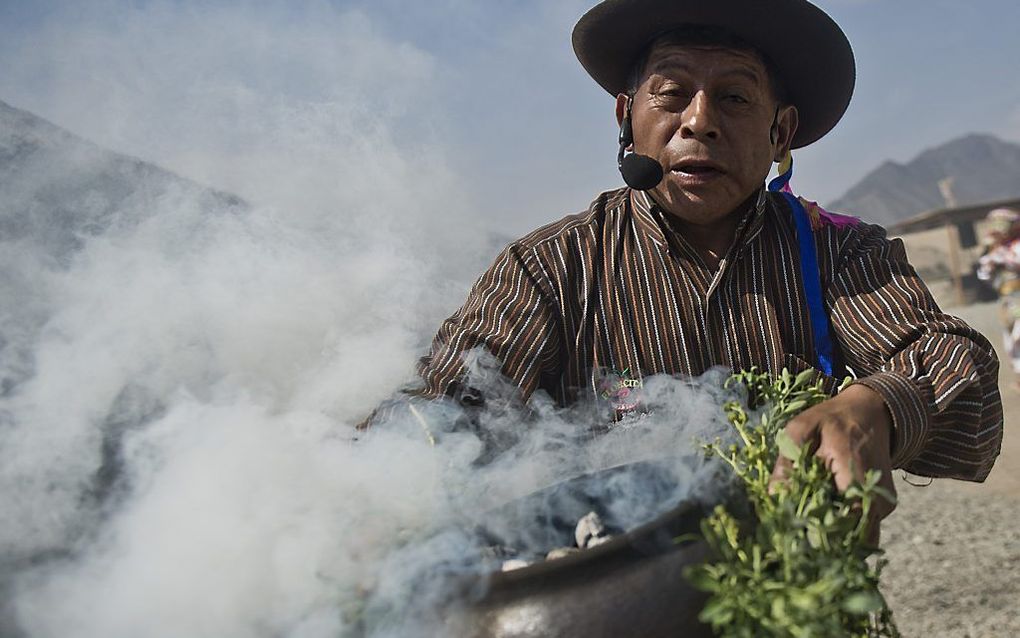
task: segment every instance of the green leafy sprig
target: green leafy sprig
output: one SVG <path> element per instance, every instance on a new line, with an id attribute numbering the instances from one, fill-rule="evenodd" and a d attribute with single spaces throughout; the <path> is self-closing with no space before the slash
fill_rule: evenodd
<path id="1" fill-rule="evenodd" d="M 878 484 L 880 472 L 868 471 L 865 480 L 838 494 L 831 473 L 806 445 L 801 448 L 782 430 L 789 420 L 804 410 L 830 398 L 812 369 L 794 377 L 787 370 L 775 378 L 753 370 L 735 375 L 729 381 L 743 383 L 751 400 L 762 407 L 751 415 L 738 401 L 725 405 L 727 417 L 739 435 L 739 444 L 725 445 L 717 441 L 706 446 L 707 452 L 727 462 L 745 492 L 752 520 L 734 516 L 721 504 L 702 523 L 702 534 L 715 555 L 714 561 L 690 568 L 686 574 L 694 586 L 711 594 L 699 618 L 713 627 L 717 635 L 729 638 L 789 637 L 794 638 L 843 636 L 872 638 L 899 636 L 886 602 L 879 589 L 879 577 L 885 563 L 880 550 L 868 544 L 868 515 L 876 498 L 894 498 Z M 793 468 L 785 482 L 770 485 L 771 473 L 780 454 L 790 460 Z"/>

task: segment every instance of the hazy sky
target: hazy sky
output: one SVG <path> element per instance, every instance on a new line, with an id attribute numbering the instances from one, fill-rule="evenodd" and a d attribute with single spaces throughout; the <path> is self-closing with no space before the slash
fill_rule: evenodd
<path id="1" fill-rule="evenodd" d="M 569 42 L 571 27 L 593 0 L 342 0 L 310 2 L 51 2 L 0 0 L 0 100 L 31 110 L 104 145 L 150 159 L 197 179 L 217 179 L 198 159 L 210 134 L 187 133 L 210 114 L 190 101 L 203 78 L 289 102 L 319 103 L 354 94 L 367 111 L 381 113 L 391 134 L 409 149 L 425 146 L 444 155 L 458 178 L 458 190 L 494 228 L 516 234 L 586 206 L 596 193 L 621 183 L 615 168 L 615 128 L 612 99 L 591 81 L 574 58 Z M 846 31 L 858 57 L 858 86 L 849 111 L 835 132 L 797 155 L 796 191 L 823 202 L 834 198 L 884 160 L 906 161 L 925 149 L 969 132 L 987 132 L 1020 141 L 1020 34 L 1020 1 L 1008 0 L 818 0 Z M 229 158 L 228 147 L 243 153 L 243 135 L 257 129 L 239 127 L 229 145 L 217 134 L 217 158 Z M 392 74 L 395 65 L 421 65 L 409 86 L 407 68 Z"/>

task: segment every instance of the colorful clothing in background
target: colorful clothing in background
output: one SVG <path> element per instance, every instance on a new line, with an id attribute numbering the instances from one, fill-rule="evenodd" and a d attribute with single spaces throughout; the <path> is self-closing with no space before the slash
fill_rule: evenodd
<path id="1" fill-rule="evenodd" d="M 996 291 L 1000 299 L 1000 317 L 1003 328 L 1003 342 L 1015 373 L 1020 374 L 1020 213 L 1007 209 L 997 209 L 989 213 L 988 219 L 990 227 L 988 251 L 978 260 L 977 278 L 990 283 Z"/>

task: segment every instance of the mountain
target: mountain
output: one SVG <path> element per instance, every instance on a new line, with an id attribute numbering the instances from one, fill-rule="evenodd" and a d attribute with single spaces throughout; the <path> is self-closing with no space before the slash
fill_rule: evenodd
<path id="1" fill-rule="evenodd" d="M 215 210 L 247 208 L 239 197 L 208 188 L 138 159 L 106 150 L 34 115 L 0 101 L 0 242 L 29 241 L 59 262 L 65 263 L 82 244 L 83 237 L 100 235 L 114 223 L 139 223 L 158 206 L 152 205 L 169 197 L 186 198 Z"/>
<path id="2" fill-rule="evenodd" d="M 52 283 L 50 275 L 67 269 L 88 239 L 118 228 L 129 229 L 150 219 L 174 205 L 190 206 L 204 214 L 232 214 L 244 212 L 248 207 L 240 198 L 201 185 L 138 159 L 106 150 L 38 117 L 0 101 L 0 398 L 10 395 L 21 382 L 33 374 L 32 344 L 52 312 L 42 291 Z M 5 416 L 0 409 L 0 428 Z"/>
<path id="3" fill-rule="evenodd" d="M 885 225 L 906 219 L 925 211 L 945 207 L 945 202 L 939 188 L 939 181 L 949 177 L 953 178 L 952 189 L 959 205 L 977 204 L 990 201 L 1020 197 L 1020 145 L 1007 142 L 990 135 L 970 134 L 925 151 L 906 164 L 887 161 L 866 176 L 826 208 L 859 216 L 868 221 Z"/>

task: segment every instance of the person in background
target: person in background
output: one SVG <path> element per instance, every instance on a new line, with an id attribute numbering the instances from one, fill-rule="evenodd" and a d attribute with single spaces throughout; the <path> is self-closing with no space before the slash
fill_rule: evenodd
<path id="1" fill-rule="evenodd" d="M 979 260 L 977 274 L 978 279 L 989 283 L 997 293 L 1000 301 L 1000 317 L 1003 328 L 1003 343 L 1015 374 L 1014 389 L 1020 392 L 1020 212 L 1011 209 L 999 208 L 990 212 L 986 218 L 988 222 L 987 249 Z"/>

